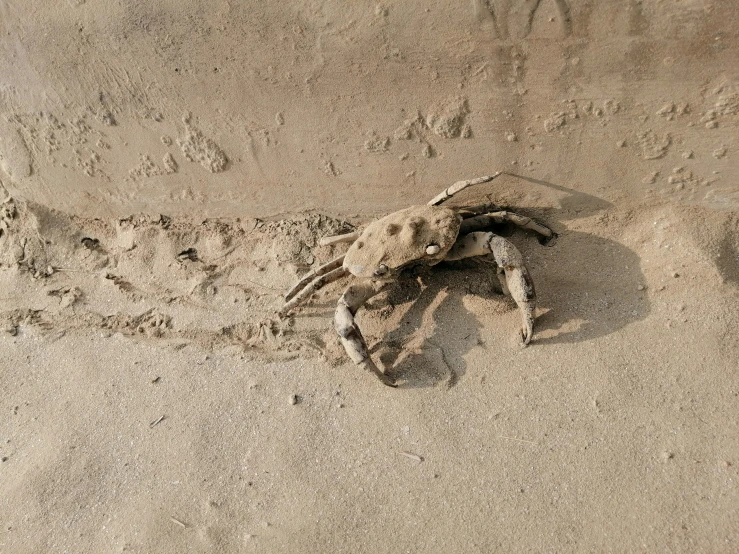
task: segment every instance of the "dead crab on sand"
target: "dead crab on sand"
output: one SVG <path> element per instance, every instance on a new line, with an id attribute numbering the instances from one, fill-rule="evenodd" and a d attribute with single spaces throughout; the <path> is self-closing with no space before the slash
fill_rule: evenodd
<path id="1" fill-rule="evenodd" d="M 536 301 L 534 285 L 520 253 L 509 241 L 485 229 L 497 224 L 508 222 L 537 233 L 547 240 L 555 236 L 552 230 L 528 217 L 500 209 L 493 205 L 469 207 L 441 207 L 442 203 L 467 187 L 490 181 L 502 173 L 457 182 L 432 199 L 427 205 L 410 207 L 393 213 L 371 223 L 362 231 L 322 239 L 320 244 L 326 245 L 344 242 L 352 242 L 346 253 L 308 273 L 287 292 L 285 304 L 279 313 L 284 316 L 323 286 L 351 274 L 360 280 L 349 286 L 339 300 L 334 319 L 335 328 L 348 355 L 356 364 L 375 373 L 386 385 L 395 386 L 395 382 L 378 368 L 369 355 L 366 343 L 354 319 L 356 313 L 361 306 L 395 280 L 401 271 L 411 266 L 422 264 L 431 266 L 443 261 L 452 261 L 492 253 L 504 294 L 510 295 L 519 307 L 523 320 L 521 335 L 524 344 L 528 344 L 533 335 L 534 313 Z"/>

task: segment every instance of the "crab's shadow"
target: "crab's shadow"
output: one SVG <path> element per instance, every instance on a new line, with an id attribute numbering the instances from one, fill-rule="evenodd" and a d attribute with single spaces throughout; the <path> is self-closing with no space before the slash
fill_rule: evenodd
<path id="1" fill-rule="evenodd" d="M 612 207 L 608 202 L 586 194 L 572 191 L 571 195 L 562 203 L 563 209 L 542 211 L 516 210 L 551 224 L 561 234 L 555 246 L 543 247 L 531 236 L 508 229 L 495 230 L 510 239 L 523 253 L 537 288 L 539 312 L 536 322 L 534 339 L 528 348 L 545 348 L 551 345 L 580 343 L 608 335 L 646 317 L 651 310 L 638 255 L 618 242 L 588 233 L 567 230 L 557 219 L 573 219 L 572 210 L 576 209 L 577 217 L 585 217 Z M 480 332 L 491 313 L 505 313 L 518 310 L 512 300 L 501 295 L 494 271 L 487 264 L 466 261 L 453 264 L 443 264 L 404 277 L 388 294 L 389 305 L 407 308 L 394 330 L 387 333 L 373 349 L 389 373 L 401 381 L 401 387 L 413 388 L 435 386 L 441 383 L 453 386 L 467 373 L 466 354 L 474 347 L 492 348 L 494 344 L 484 344 Z M 509 335 L 493 338 L 500 349 L 517 348 L 510 336 L 518 331 L 516 326 Z M 488 301 L 476 302 L 474 314 L 465 299 L 470 294 Z M 550 185 L 561 190 L 570 190 Z"/>
<path id="2" fill-rule="evenodd" d="M 385 335 L 372 350 L 373 356 L 378 356 L 387 373 L 400 382 L 402 388 L 428 387 L 443 383 L 450 387 L 454 386 L 466 372 L 465 354 L 483 341 L 480 333 L 482 326 L 478 319 L 464 304 L 465 297 L 471 294 L 506 305 L 506 300 L 501 296 L 497 279 L 491 271 L 487 276 L 477 268 L 471 268 L 468 263 L 442 264 L 430 270 L 423 270 L 421 274 L 405 276 L 388 293 L 387 300 L 389 304 L 405 311 L 396 328 Z"/>

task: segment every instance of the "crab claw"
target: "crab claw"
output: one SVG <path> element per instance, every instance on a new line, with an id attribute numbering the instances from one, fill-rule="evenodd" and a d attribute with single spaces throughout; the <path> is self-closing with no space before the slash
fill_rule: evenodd
<path id="1" fill-rule="evenodd" d="M 388 283 L 373 281 L 366 281 L 350 285 L 339 300 L 334 317 L 334 326 L 348 355 L 356 365 L 376 375 L 383 384 L 392 387 L 397 387 L 396 381 L 380 370 L 371 358 L 368 351 L 365 339 L 355 321 L 355 315 L 357 311 L 367 300 L 381 291 Z"/>

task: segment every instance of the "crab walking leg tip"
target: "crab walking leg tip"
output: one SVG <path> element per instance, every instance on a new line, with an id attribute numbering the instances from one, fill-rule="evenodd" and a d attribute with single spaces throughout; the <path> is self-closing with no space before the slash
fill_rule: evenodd
<path id="1" fill-rule="evenodd" d="M 394 388 L 398 387 L 396 381 L 381 371 L 372 360 L 369 356 L 368 358 L 357 364 L 359 366 L 363 369 L 375 374 L 380 380 L 384 385 Z"/>
<path id="2" fill-rule="evenodd" d="M 533 335 L 533 322 L 527 326 L 522 328 L 521 333 L 522 343 L 524 347 L 528 346 L 530 342 Z"/>
<path id="3" fill-rule="evenodd" d="M 318 242 L 320 246 L 327 246 L 340 243 L 348 242 L 352 242 L 359 237 L 359 232 L 351 232 L 345 234 L 339 235 L 329 236 L 321 238 Z"/>

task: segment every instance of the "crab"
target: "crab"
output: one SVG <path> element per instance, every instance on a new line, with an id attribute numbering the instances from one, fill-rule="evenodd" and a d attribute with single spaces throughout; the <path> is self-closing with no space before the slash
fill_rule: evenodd
<path id="1" fill-rule="evenodd" d="M 355 320 L 356 313 L 363 304 L 394 282 L 403 270 L 418 265 L 432 266 L 442 262 L 492 254 L 497 275 L 504 294 L 511 296 L 519 308 L 522 318 L 520 337 L 524 346 L 530 342 L 533 335 L 536 300 L 534 285 L 520 252 L 512 243 L 488 230 L 494 225 L 508 222 L 539 234 L 543 243 L 557 236 L 552 230 L 528 217 L 504 210 L 492 204 L 469 207 L 445 207 L 440 205 L 467 187 L 491 181 L 504 172 L 498 172 L 492 175 L 457 182 L 444 190 L 425 205 L 412 206 L 390 214 L 369 224 L 364 230 L 320 239 L 320 246 L 351 242 L 347 252 L 320 266 L 303 276 L 285 295 L 285 303 L 279 313 L 283 318 L 325 285 L 351 275 L 358 280 L 348 286 L 340 298 L 335 312 L 334 325 L 349 358 L 357 365 L 373 373 L 387 386 L 397 386 L 395 380 L 381 370 L 370 357 L 366 342 Z"/>

